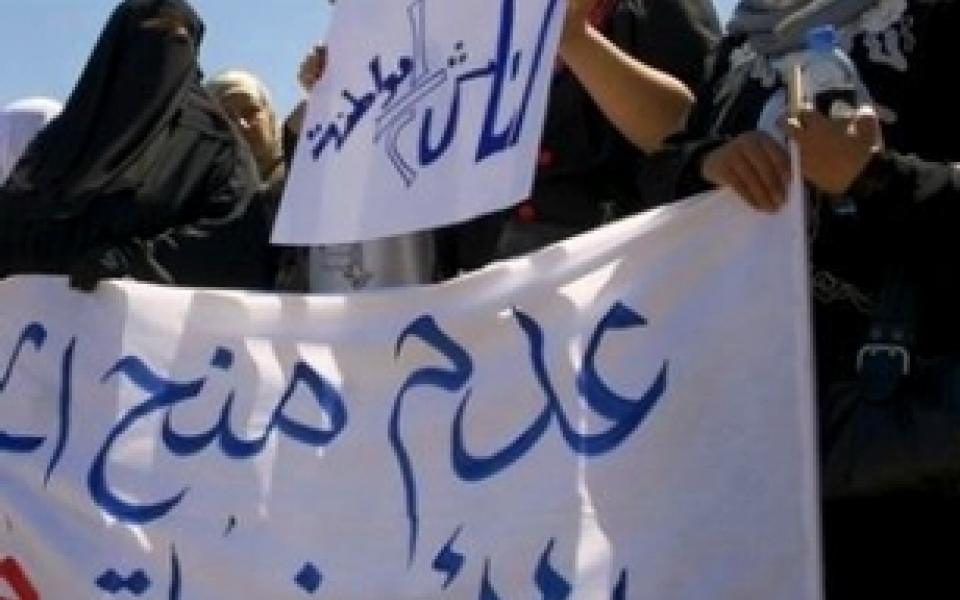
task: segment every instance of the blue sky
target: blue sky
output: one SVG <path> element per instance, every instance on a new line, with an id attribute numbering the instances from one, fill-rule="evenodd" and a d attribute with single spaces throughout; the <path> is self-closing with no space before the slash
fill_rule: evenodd
<path id="1" fill-rule="evenodd" d="M 259 74 L 271 90 L 278 106 L 284 113 L 295 104 L 300 94 L 295 77 L 301 59 L 313 43 L 325 35 L 330 10 L 326 0 L 190 0 L 204 18 L 208 30 L 201 51 L 201 63 L 207 73 L 212 74 L 233 66 L 245 67 Z M 119 0 L 0 0 L 3 11 L 0 26 L 0 106 L 24 96 L 43 95 L 64 100 L 72 88 L 107 17 Z M 726 19 L 735 0 L 715 0 L 722 19 Z"/>

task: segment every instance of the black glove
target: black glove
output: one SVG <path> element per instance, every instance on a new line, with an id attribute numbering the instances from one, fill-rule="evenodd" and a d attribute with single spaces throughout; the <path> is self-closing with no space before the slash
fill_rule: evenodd
<path id="1" fill-rule="evenodd" d="M 81 257 L 73 266 L 69 275 L 69 283 L 72 288 L 86 292 L 93 291 L 99 282 L 104 279 L 129 277 L 139 280 L 161 283 L 172 283 L 172 277 L 154 259 L 148 245 L 136 240 L 121 244 L 98 246 Z"/>

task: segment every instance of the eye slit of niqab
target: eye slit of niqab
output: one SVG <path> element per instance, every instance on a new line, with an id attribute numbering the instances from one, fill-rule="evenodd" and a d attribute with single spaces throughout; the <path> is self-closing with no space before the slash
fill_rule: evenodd
<path id="1" fill-rule="evenodd" d="M 190 28 L 188 19 L 184 16 L 172 11 L 161 11 L 154 16 L 146 18 L 140 22 L 139 26 L 141 29 L 154 30 L 159 30 L 173 35 L 182 39 L 193 40 L 193 35 Z"/>

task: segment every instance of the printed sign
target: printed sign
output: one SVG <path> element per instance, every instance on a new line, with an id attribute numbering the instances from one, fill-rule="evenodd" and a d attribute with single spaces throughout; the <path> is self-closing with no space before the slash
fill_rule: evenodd
<path id="1" fill-rule="evenodd" d="M 353 0 L 338 5 L 331 27 L 328 72 L 314 90 L 272 239 L 281 244 L 325 244 L 373 239 L 448 224 L 509 206 L 528 195 L 533 179 L 536 150 L 543 123 L 547 90 L 565 7 L 565 0 L 407 0 L 400 2 Z"/>
<path id="2" fill-rule="evenodd" d="M 12 598 L 299 599 L 547 598 L 816 599 L 818 592 L 817 522 L 804 234 L 796 197 L 788 214 L 763 215 L 720 192 L 637 217 L 443 285 L 335 296 L 277 295 L 106 283 L 94 295 L 71 292 L 61 278 L 23 277 L 0 282 L 0 587 Z"/>

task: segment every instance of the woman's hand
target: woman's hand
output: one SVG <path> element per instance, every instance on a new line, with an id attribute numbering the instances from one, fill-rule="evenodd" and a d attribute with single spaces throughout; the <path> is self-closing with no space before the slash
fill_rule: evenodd
<path id="1" fill-rule="evenodd" d="M 323 45 L 316 45 L 304 58 L 301 63 L 298 74 L 298 80 L 303 89 L 309 93 L 317 82 L 324 74 L 327 64 L 327 48 Z"/>
<path id="2" fill-rule="evenodd" d="M 785 149 L 767 133 L 760 131 L 752 131 L 742 134 L 707 154 L 702 164 L 702 175 L 706 180 L 718 185 L 732 188 L 749 204 L 755 208 L 768 212 L 776 211 L 785 201 L 790 178 L 790 164 L 789 157 Z"/>
<path id="3" fill-rule="evenodd" d="M 806 181 L 821 191 L 838 196 L 842 195 L 856 179 L 866 166 L 874 152 L 882 148 L 882 139 L 879 121 L 875 111 L 866 107 L 860 109 L 852 119 L 838 120 L 830 119 L 814 110 L 802 110 L 796 119 L 789 120 L 786 125 L 789 136 L 796 141 L 800 155 L 801 170 Z"/>

